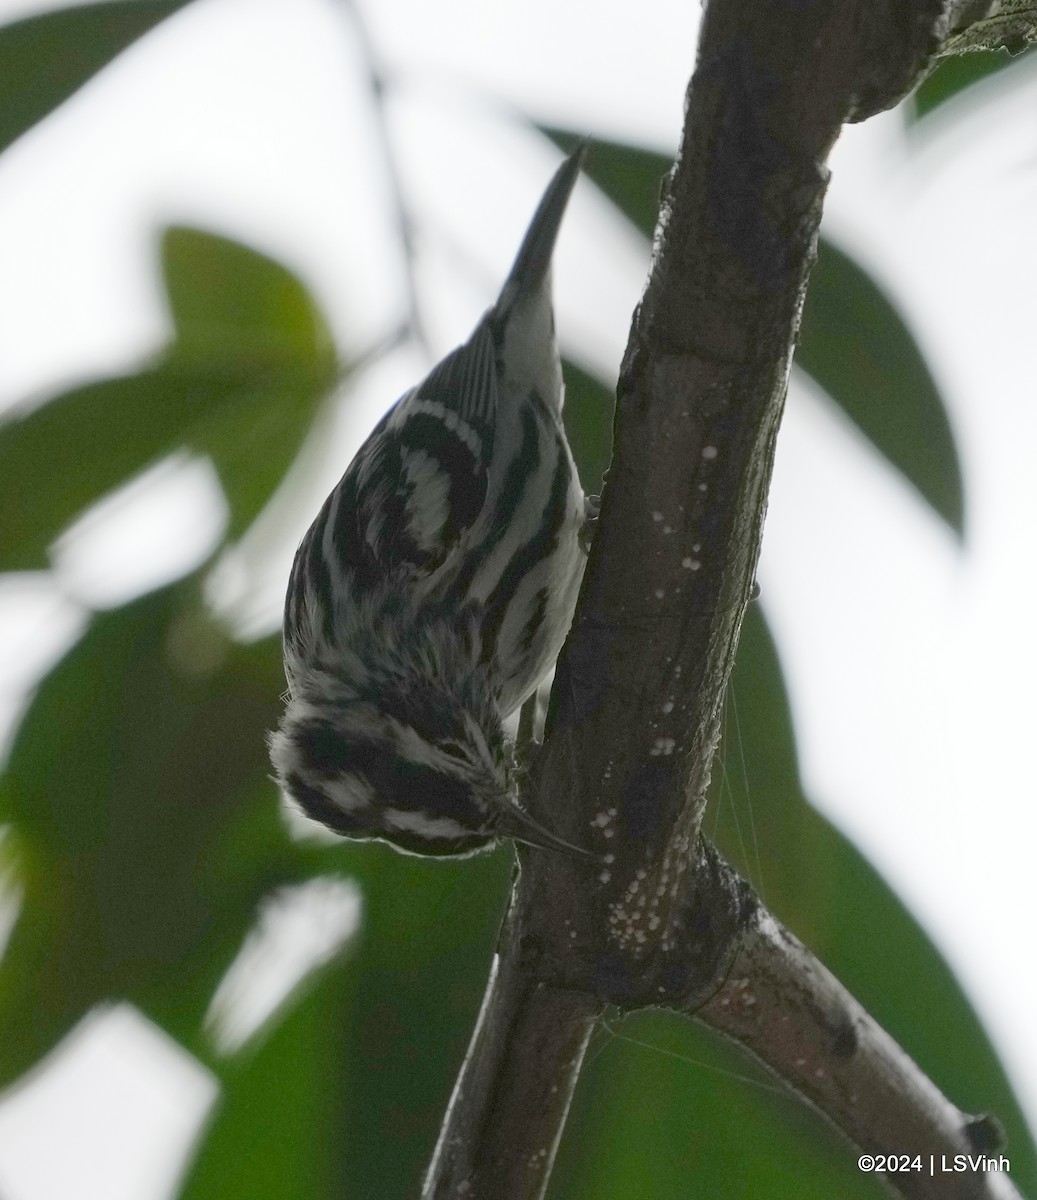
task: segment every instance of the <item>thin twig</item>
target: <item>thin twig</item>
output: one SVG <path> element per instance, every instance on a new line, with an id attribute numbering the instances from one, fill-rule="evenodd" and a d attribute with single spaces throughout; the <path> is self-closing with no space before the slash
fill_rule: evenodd
<path id="1" fill-rule="evenodd" d="M 407 205 L 388 119 L 385 100 L 387 87 L 386 80 L 358 0 L 340 0 L 350 15 L 371 95 L 375 129 L 382 156 L 403 263 L 408 327 L 412 336 L 427 355 L 430 351 L 422 317 L 414 269 L 415 259 L 414 222 Z"/>
<path id="2" fill-rule="evenodd" d="M 586 1048 L 603 1005 L 584 995 L 548 987 L 523 973 L 519 954 L 495 960 L 477 1026 L 454 1090 L 422 1192 L 422 1200 L 454 1200 L 459 1197 L 495 1196 L 503 1200 L 539 1200 L 546 1187 Z M 494 1179 L 493 1192 L 485 1190 L 483 1180 Z"/>

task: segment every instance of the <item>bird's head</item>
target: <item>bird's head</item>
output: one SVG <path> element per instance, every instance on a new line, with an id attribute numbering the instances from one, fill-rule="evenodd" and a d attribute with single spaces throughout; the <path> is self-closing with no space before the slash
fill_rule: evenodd
<path id="1" fill-rule="evenodd" d="M 271 757 L 284 793 L 311 817 L 351 839 L 381 839 L 406 853 L 463 856 L 486 848 L 500 835 L 500 815 L 515 806 L 510 754 L 498 716 L 489 698 L 472 685 L 463 697 L 426 679 L 382 679 L 372 694 L 355 686 L 355 674 L 349 685 L 331 677 L 311 678 L 289 701 L 279 730 L 270 737 Z"/>
<path id="2" fill-rule="evenodd" d="M 497 695 L 486 667 L 480 663 L 477 635 L 469 622 L 457 620 L 424 628 L 408 621 L 409 638 L 388 624 L 374 638 L 352 638 L 348 649 L 337 645 L 327 659 L 335 668 L 305 664 L 287 655 L 291 694 L 280 727 L 270 738 L 271 758 L 284 794 L 307 815 L 350 839 L 380 839 L 409 854 L 462 857 L 484 849 L 506 836 L 537 846 L 585 854 L 542 827 L 518 806 L 514 756 L 503 730 Z"/>

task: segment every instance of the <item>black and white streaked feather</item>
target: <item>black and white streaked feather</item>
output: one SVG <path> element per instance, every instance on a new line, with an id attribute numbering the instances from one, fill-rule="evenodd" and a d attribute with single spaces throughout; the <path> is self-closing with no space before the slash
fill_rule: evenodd
<path id="1" fill-rule="evenodd" d="M 565 161 L 549 184 L 502 291 L 469 338 L 396 403 L 363 445 L 307 532 L 297 552 L 285 601 L 284 654 L 290 696 L 280 728 L 271 738 L 271 756 L 284 792 L 309 815 L 350 838 L 380 838 L 407 852 L 442 855 L 471 853 L 506 835 L 537 845 L 574 849 L 532 821 L 515 802 L 511 755 L 501 725 L 549 671 L 569 628 L 585 561 L 579 542 L 586 504 L 561 423 L 562 379 L 551 302 L 550 264 L 557 233 L 582 160 L 582 150 Z"/>

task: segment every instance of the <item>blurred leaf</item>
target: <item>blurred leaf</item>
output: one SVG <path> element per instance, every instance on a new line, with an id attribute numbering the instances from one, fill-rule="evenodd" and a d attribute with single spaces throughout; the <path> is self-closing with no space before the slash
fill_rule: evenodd
<path id="1" fill-rule="evenodd" d="M 311 373 L 285 370 L 269 381 L 237 388 L 233 394 L 224 393 L 217 383 L 213 393 L 223 401 L 211 416 L 191 430 L 188 445 L 210 456 L 231 509 L 227 537 L 234 540 L 244 532 L 263 508 L 296 458 L 330 380 L 316 381 Z"/>
<path id="2" fill-rule="evenodd" d="M 920 492 L 925 501 L 960 535 L 963 529 L 963 490 L 960 465 L 942 399 L 913 336 L 891 302 L 859 266 L 822 238 L 805 303 L 795 362 L 821 385 L 879 451 Z M 662 179 L 673 165 L 671 157 L 624 144 L 594 140 L 585 165 L 587 174 L 646 237 L 654 236 Z M 543 127 L 543 132 L 566 152 L 584 140 L 570 131 Z"/>
<path id="3" fill-rule="evenodd" d="M 585 493 L 600 494 L 602 477 L 611 460 L 612 426 L 615 403 L 614 390 L 584 371 L 570 360 L 565 360 L 563 364 L 565 383 L 564 423 L 567 436 Z"/>
<path id="4" fill-rule="evenodd" d="M 175 227 L 163 240 L 163 265 L 174 321 L 174 342 L 157 365 L 125 377 L 85 385 L 0 426 L 0 570 L 30 569 L 46 565 L 46 547 L 85 507 L 168 453 L 183 445 L 212 457 L 231 509 L 230 536 L 240 535 L 267 501 L 297 453 L 319 403 L 337 377 L 331 337 L 305 288 L 283 267 L 254 250 L 201 231 Z"/>
<path id="5" fill-rule="evenodd" d="M 275 638 L 245 648 L 227 642 L 199 604 L 199 579 L 192 579 L 95 619 L 83 639 L 43 682 L 20 729 L 0 789 L 0 822 L 11 822 L 15 873 L 24 891 L 23 907 L 0 968 L 0 1071 L 6 1081 L 30 1066 L 93 1005 L 108 997 L 131 999 L 187 1044 L 194 1038 L 217 983 L 242 941 L 260 895 L 298 871 L 282 827 L 275 790 L 269 781 L 264 735 L 278 721 L 283 677 Z"/>
<path id="6" fill-rule="evenodd" d="M 503 850 L 459 863 L 425 861 L 398 855 L 384 847 L 345 845 L 319 853 L 327 865 L 358 880 L 365 900 L 362 931 L 350 944 L 346 963 L 330 966 L 314 990 L 259 1046 L 248 1046 L 231 1062 L 216 1065 L 226 1087 L 210 1134 L 192 1168 L 182 1200 L 221 1200 L 240 1195 L 255 1200 L 310 1200 L 314 1197 L 350 1196 L 394 1200 L 417 1195 L 478 1010 L 506 900 L 512 852 Z"/>
<path id="7" fill-rule="evenodd" d="M 856 263 L 831 243 L 821 239 L 805 302 L 795 362 L 840 406 L 872 443 L 915 487 L 932 508 L 959 536 L 963 531 L 963 488 L 959 461 L 943 401 L 914 338 L 888 298 Z"/>
<path id="8" fill-rule="evenodd" d="M 303 284 L 280 264 L 241 243 L 194 228 L 173 225 L 162 237 L 162 265 L 175 331 L 173 355 L 190 360 L 236 362 L 255 374 L 311 361 L 329 369 L 334 365 L 334 347 L 322 316 Z"/>
<path id="9" fill-rule="evenodd" d="M 857 1170 L 853 1151 L 815 1114 L 776 1084 L 734 1047 L 673 1013 L 643 1012 L 616 1023 L 611 1031 L 595 1037 L 578 1089 L 548 1196 L 553 1200 L 574 1196 L 610 1200 L 641 1196 L 657 1200 L 685 1200 L 689 1196 L 764 1198 L 773 1200 L 878 1200 L 887 1195 L 880 1182 Z"/>
<path id="10" fill-rule="evenodd" d="M 355 980 L 339 960 L 320 973 L 289 1013 L 257 1047 L 248 1047 L 228 1063 L 221 1064 L 222 1091 L 179 1200 L 267 1200 L 303 1200 L 350 1195 L 345 1186 L 345 1148 L 348 1135 L 345 1118 L 346 1046 L 344 1023 L 351 1011 Z"/>
<path id="11" fill-rule="evenodd" d="M 799 787 L 791 720 L 777 657 L 758 609 L 753 608 L 743 627 L 706 829 L 761 892 L 765 901 L 821 958 L 936 1081 L 965 1111 L 993 1113 L 1006 1127 L 1014 1183 L 1025 1193 L 1037 1177 L 1033 1144 L 1004 1073 L 979 1022 L 948 967 L 905 908 L 854 848 L 808 804 Z M 650 1195 L 655 1200 L 683 1200 L 693 1180 L 696 1194 L 798 1200 L 881 1197 L 881 1183 L 858 1172 L 852 1149 L 821 1119 L 742 1053 L 707 1030 L 675 1015 L 645 1013 L 629 1018 L 596 1042 L 579 1085 L 550 1196 L 624 1200 L 631 1195 Z"/>
<path id="12" fill-rule="evenodd" d="M 318 402 L 336 380 L 335 348 L 321 313 L 301 282 L 277 262 L 237 242 L 195 229 L 173 226 L 163 237 L 163 266 L 176 335 L 169 355 L 172 363 L 220 363 L 245 382 L 190 433 L 189 444 L 211 456 L 231 507 L 230 538 L 239 536 L 262 508 L 294 460 L 313 419 Z"/>
<path id="13" fill-rule="evenodd" d="M 112 0 L 106 3 L 90 4 L 33 16 L 0 28 L 0 152 L 74 93 L 122 51 L 156 25 L 185 6 L 188 0 Z"/>
<path id="14" fill-rule="evenodd" d="M 477 1017 L 506 903 L 515 854 L 509 845 L 492 854 L 451 864 L 404 858 L 387 849 L 380 853 L 381 862 L 365 860 L 360 878 L 365 900 L 365 928 L 355 963 L 357 983 L 350 1026 L 347 1127 L 349 1142 L 347 1195 L 382 1199 L 414 1197 L 432 1154 L 441 1121 Z"/>
<path id="15" fill-rule="evenodd" d="M 917 121 L 971 85 L 1002 70 L 1015 60 L 1006 50 L 978 51 L 943 58 L 902 108 L 909 122 Z"/>

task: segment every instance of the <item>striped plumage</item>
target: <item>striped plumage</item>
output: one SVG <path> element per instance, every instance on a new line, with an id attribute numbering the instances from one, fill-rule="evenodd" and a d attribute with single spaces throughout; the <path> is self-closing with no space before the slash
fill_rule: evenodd
<path id="1" fill-rule="evenodd" d="M 294 561 L 285 607 L 284 654 L 290 696 L 279 731 L 271 737 L 271 756 L 283 789 L 306 813 L 348 837 L 382 839 L 407 852 L 442 855 L 471 853 L 506 835 L 540 846 L 565 846 L 515 804 L 511 754 L 501 723 L 533 691 L 555 660 L 570 623 L 585 559 L 578 540 L 585 518 L 585 500 L 561 423 L 562 379 L 551 304 L 550 261 L 556 235 L 583 157 L 581 152 L 564 161 L 544 195 L 501 294 L 468 340 L 396 403 L 361 448 L 305 536 Z"/>

